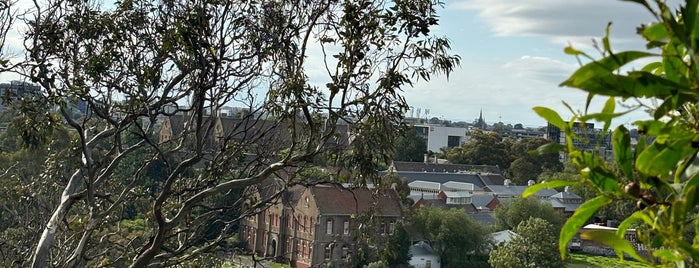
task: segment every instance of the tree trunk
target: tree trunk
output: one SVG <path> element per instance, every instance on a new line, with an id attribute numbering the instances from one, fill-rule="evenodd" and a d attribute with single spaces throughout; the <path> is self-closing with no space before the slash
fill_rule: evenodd
<path id="1" fill-rule="evenodd" d="M 52 215 L 43 231 L 39 241 L 38 242 L 34 253 L 32 257 L 32 268 L 39 268 L 44 267 L 49 260 L 50 253 L 50 249 L 53 244 L 57 229 L 60 223 L 72 206 L 74 201 L 71 197 L 76 191 L 81 181 L 81 172 L 77 171 L 71 178 L 68 184 L 64 190 L 61 197 L 61 201 Z"/>

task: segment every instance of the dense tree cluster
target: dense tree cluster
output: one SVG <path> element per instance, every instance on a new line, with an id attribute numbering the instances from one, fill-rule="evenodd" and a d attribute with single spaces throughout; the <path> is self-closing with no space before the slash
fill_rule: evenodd
<path id="1" fill-rule="evenodd" d="M 437 252 L 441 259 L 443 264 L 452 267 L 481 267 L 484 263 L 484 258 L 491 243 L 488 233 L 484 227 L 474 221 L 462 210 L 453 209 L 447 210 L 431 206 L 426 206 L 420 208 L 412 217 L 411 222 L 414 228 L 426 238 Z"/>
<path id="2" fill-rule="evenodd" d="M 458 56 L 449 55 L 449 41 L 430 32 L 438 22 L 436 10 L 442 4 L 432 1 L 214 1 L 169 1 L 129 0 L 112 2 L 51 0 L 37 1 L 19 15 L 9 1 L 0 2 L 0 33 L 4 36 L 18 18 L 24 23 L 25 59 L 11 62 L 2 57 L 0 71 L 10 71 L 42 87 L 37 99 L 27 99 L 16 104 L 16 124 L 8 124 L 8 132 L 22 139 L 2 141 L 3 172 L 0 177 L 3 187 L 2 227 L 0 266 L 57 266 L 68 267 L 101 266 L 174 266 L 217 251 L 235 234 L 237 222 L 268 204 L 268 200 L 241 193 L 245 187 L 275 179 L 281 191 L 293 185 L 342 178 L 360 185 L 374 177 L 377 166 L 389 160 L 408 105 L 399 92 L 402 87 L 437 74 L 449 74 L 459 63 Z M 219 109 L 227 105 L 242 107 L 246 111 L 224 125 Z M 335 166 L 334 173 L 305 168 L 319 162 Z M 176 132 L 161 138 L 158 132 L 165 119 Z M 351 125 L 352 139 L 345 139 L 337 125 Z M 308 75 L 309 66 L 324 68 L 316 78 Z M 87 109 L 78 114 L 70 107 L 81 102 Z M 311 178 L 294 175 L 298 169 Z"/>
<path id="3" fill-rule="evenodd" d="M 472 132 L 468 142 L 460 146 L 452 148 L 446 154 L 448 160 L 453 163 L 471 164 L 480 165 L 495 165 L 506 171 L 506 176 L 512 180 L 512 182 L 518 185 L 525 185 L 530 180 L 537 180 L 540 174 L 547 172 L 557 172 L 562 170 L 563 166 L 559 160 L 558 154 L 540 154 L 536 153 L 536 149 L 543 145 L 551 143 L 551 141 L 541 138 L 528 138 L 517 140 L 510 138 L 503 138 L 496 132 L 485 132 L 478 130 Z"/>
<path id="4" fill-rule="evenodd" d="M 494 268 L 529 268 L 533 267 L 550 268 L 564 267 L 563 261 L 557 251 L 558 244 L 558 228 L 546 220 L 539 218 L 531 217 L 520 222 L 514 229 L 515 235 L 510 241 L 506 242 L 493 250 L 490 254 L 488 262 Z"/>

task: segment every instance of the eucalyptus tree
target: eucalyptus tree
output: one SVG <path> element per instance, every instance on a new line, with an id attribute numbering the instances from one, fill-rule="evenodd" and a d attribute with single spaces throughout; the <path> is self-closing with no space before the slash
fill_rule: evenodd
<path id="1" fill-rule="evenodd" d="M 23 18 L 27 26 L 25 36 L 26 60 L 18 71 L 42 87 L 45 99 L 58 106 L 60 116 L 78 137 L 75 149 L 81 162 L 75 169 L 54 172 L 52 179 L 68 174 L 58 201 L 31 255 L 32 266 L 168 266 L 183 262 L 211 250 L 232 234 L 237 220 L 269 201 L 232 193 L 274 178 L 277 192 L 304 179 L 286 174 L 291 169 L 312 162 L 314 157 L 343 145 L 334 160 L 351 168 L 351 177 L 360 183 L 372 175 L 376 164 L 388 160 L 407 105 L 400 88 L 436 74 L 449 74 L 459 63 L 459 58 L 449 53 L 449 41 L 430 32 L 438 22 L 436 11 L 442 4 L 432 0 L 390 1 L 283 0 L 275 1 L 219 1 L 215 0 L 175 1 L 127 0 L 112 2 L 47 0 L 36 4 Z M 127 208 L 140 217 L 139 237 L 125 236 L 126 222 L 122 216 Z M 217 111 L 226 104 L 247 108 L 238 120 L 224 120 Z M 86 102 L 88 110 L 80 119 L 70 115 L 70 102 Z M 156 164 L 163 173 L 148 187 L 143 187 L 148 172 Z M 180 131 L 164 137 L 157 136 L 162 121 Z M 338 132 L 338 122 L 351 125 L 351 139 Z M 131 173 L 119 172 L 127 161 L 136 167 Z M 215 235 L 210 234 L 213 223 L 217 226 Z M 177 115 L 183 120 L 169 120 Z"/>

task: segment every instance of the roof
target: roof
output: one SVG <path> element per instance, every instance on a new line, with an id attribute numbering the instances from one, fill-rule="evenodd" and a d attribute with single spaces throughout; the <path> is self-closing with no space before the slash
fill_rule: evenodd
<path id="1" fill-rule="evenodd" d="M 444 191 L 444 194 L 449 198 L 457 198 L 466 197 L 470 197 L 472 196 L 470 193 L 466 192 L 458 192 L 448 191 Z"/>
<path id="2" fill-rule="evenodd" d="M 445 190 L 467 191 L 472 191 L 475 189 L 475 185 L 472 183 L 457 182 L 453 181 L 449 181 L 442 184 L 446 189 Z"/>
<path id="3" fill-rule="evenodd" d="M 521 196 L 522 194 L 529 186 L 505 185 L 488 185 L 487 188 L 497 196 Z M 553 189 L 546 189 L 544 188 L 535 193 L 534 196 L 541 197 L 549 197 L 559 192 Z"/>
<path id="4" fill-rule="evenodd" d="M 397 176 L 406 178 L 409 183 L 415 181 L 425 181 L 439 183 L 445 183 L 451 181 L 456 182 L 469 183 L 474 184 L 475 187 L 483 188 L 485 184 L 481 178 L 477 174 L 459 173 L 425 172 L 408 171 L 404 172 L 403 171 L 395 172 L 399 175 Z M 386 172 L 382 172 L 383 174 L 388 173 Z"/>
<path id="5" fill-rule="evenodd" d="M 560 192 L 550 196 L 552 198 L 562 199 L 566 199 L 571 200 L 569 199 L 576 200 L 581 200 L 583 199 L 579 196 L 573 193 L 564 191 L 565 192 Z"/>
<path id="6" fill-rule="evenodd" d="M 400 216 L 402 213 L 400 202 L 395 191 L 391 190 L 372 191 L 366 188 L 359 188 L 347 189 L 337 185 L 323 184 L 319 184 L 310 188 L 314 197 L 320 213 L 323 214 L 344 215 L 348 215 L 367 212 L 376 208 L 381 215 L 388 216 Z"/>
<path id="7" fill-rule="evenodd" d="M 437 256 L 437 255 L 430 245 L 423 241 L 420 241 L 410 246 L 409 251 L 409 253 L 413 256 L 424 256 L 426 255 Z"/>
<path id="8" fill-rule="evenodd" d="M 479 209 L 487 207 L 487 206 L 492 200 L 496 198 L 494 195 L 490 194 L 479 194 L 477 195 L 472 195 L 471 198 L 473 204 Z"/>
<path id="9" fill-rule="evenodd" d="M 504 185 L 505 177 L 499 174 L 480 174 L 481 177 L 486 185 Z"/>
<path id="10" fill-rule="evenodd" d="M 439 190 L 441 189 L 441 185 L 440 183 L 425 181 L 418 180 L 408 183 L 408 185 L 409 187 L 425 189 L 430 189 Z"/>
<path id="11" fill-rule="evenodd" d="M 549 200 L 553 208 L 563 208 L 565 212 L 573 212 L 577 210 L 582 204 L 583 203 L 566 203 L 562 202 L 558 199 L 554 198 L 552 198 Z"/>
<path id="12" fill-rule="evenodd" d="M 504 243 L 510 241 L 513 237 L 517 236 L 517 234 L 509 230 L 498 231 L 500 232 L 491 233 L 490 235 L 493 239 L 496 245 L 502 243 Z"/>
<path id="13" fill-rule="evenodd" d="M 435 172 L 449 172 L 451 173 L 467 171 L 483 171 L 484 173 L 488 173 L 501 174 L 500 170 L 497 166 L 483 165 L 450 164 L 440 164 L 419 162 L 415 162 L 393 161 L 393 167 L 396 171 L 400 172 L 404 171 Z"/>

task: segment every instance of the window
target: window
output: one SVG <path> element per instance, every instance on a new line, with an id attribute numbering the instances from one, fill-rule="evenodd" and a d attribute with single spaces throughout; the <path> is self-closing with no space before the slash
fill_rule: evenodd
<path id="1" fill-rule="evenodd" d="M 324 257 L 327 261 L 328 260 L 331 258 L 332 254 L 332 244 L 331 246 L 330 244 L 325 247 L 325 252 Z"/>
<path id="2" fill-rule="evenodd" d="M 347 259 L 348 257 L 348 250 L 347 246 L 343 246 L 342 249 L 342 259 Z"/>
<path id="3" fill-rule="evenodd" d="M 381 224 L 381 225 L 380 229 L 382 234 L 386 234 L 386 223 L 382 221 Z"/>
<path id="4" fill-rule="evenodd" d="M 395 224 L 394 222 L 390 222 L 389 227 L 389 234 L 393 234 L 395 230 Z"/>
<path id="5" fill-rule="evenodd" d="M 348 235 L 349 233 L 349 221 L 347 220 L 344 221 L 343 229 L 343 233 L 344 235 Z"/>
<path id="6" fill-rule="evenodd" d="M 431 260 L 426 260 L 425 264 L 425 268 L 431 268 L 432 265 Z"/>
<path id="7" fill-rule="evenodd" d="M 327 219 L 326 228 L 326 234 L 332 234 L 333 224 L 332 220 L 330 218 L 328 221 Z"/>

